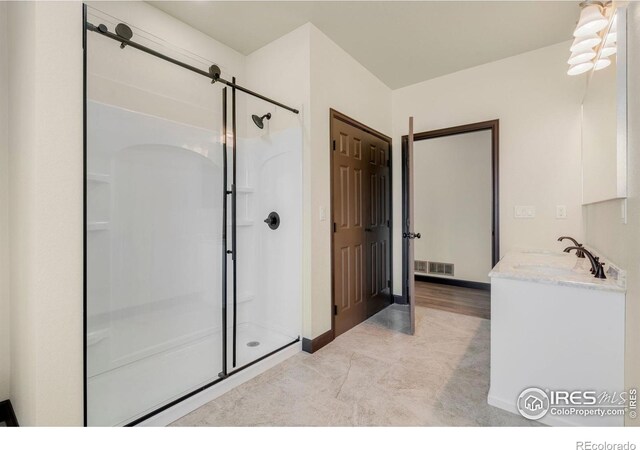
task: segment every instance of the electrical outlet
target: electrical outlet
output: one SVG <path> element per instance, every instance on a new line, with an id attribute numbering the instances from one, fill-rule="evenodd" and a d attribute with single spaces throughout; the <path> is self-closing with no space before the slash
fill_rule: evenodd
<path id="1" fill-rule="evenodd" d="M 517 218 L 527 219 L 530 218 L 534 218 L 536 214 L 535 207 L 533 206 L 515 206 L 514 209 L 514 217 Z"/>
<path id="2" fill-rule="evenodd" d="M 566 219 L 567 217 L 567 209 L 566 205 L 557 205 L 556 208 L 556 218 L 559 219 Z"/>

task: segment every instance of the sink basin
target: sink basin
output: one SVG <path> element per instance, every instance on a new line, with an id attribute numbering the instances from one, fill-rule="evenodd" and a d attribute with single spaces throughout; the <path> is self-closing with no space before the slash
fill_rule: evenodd
<path id="1" fill-rule="evenodd" d="M 555 276 L 564 275 L 568 275 L 574 273 L 572 269 L 557 267 L 534 265 L 521 264 L 514 266 L 515 269 L 530 272 L 535 272 L 541 274 Z"/>
<path id="2" fill-rule="evenodd" d="M 564 257 L 568 256 L 568 254 L 556 252 L 542 250 L 538 251 L 534 250 L 527 250 L 529 251 L 524 251 L 521 253 L 534 256 L 547 256 L 560 257 Z"/>

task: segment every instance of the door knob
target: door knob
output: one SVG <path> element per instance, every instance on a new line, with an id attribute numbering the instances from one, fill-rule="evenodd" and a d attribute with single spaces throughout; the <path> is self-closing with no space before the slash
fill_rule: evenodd
<path id="1" fill-rule="evenodd" d="M 410 232 L 408 233 L 403 233 L 403 238 L 414 239 L 419 239 L 421 238 L 421 234 L 419 233 L 414 233 Z"/>

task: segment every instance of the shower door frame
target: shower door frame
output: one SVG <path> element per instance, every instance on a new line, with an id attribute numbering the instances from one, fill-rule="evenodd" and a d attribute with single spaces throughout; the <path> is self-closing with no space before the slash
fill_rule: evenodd
<path id="1" fill-rule="evenodd" d="M 94 31 L 121 43 L 121 49 L 130 46 L 191 71 L 212 79 L 212 83 L 219 82 L 226 86 L 222 88 L 223 136 L 223 217 L 222 240 L 223 244 L 222 287 L 223 292 L 222 305 L 222 372 L 218 373 L 218 378 L 183 395 L 125 424 L 126 427 L 137 425 L 199 393 L 207 390 L 222 381 L 264 360 L 301 341 L 300 335 L 292 341 L 240 367 L 235 368 L 236 338 L 236 306 L 237 302 L 235 261 L 236 255 L 236 204 L 235 166 L 237 146 L 236 142 L 236 88 L 240 91 L 287 110 L 297 115 L 300 111 L 236 84 L 235 76 L 230 83 L 212 72 L 208 73 L 143 46 L 110 33 L 104 33 L 87 21 L 87 5 L 82 3 L 83 34 L 82 38 L 83 64 L 83 187 L 83 327 L 83 426 L 88 427 L 87 342 L 88 325 L 87 320 L 87 276 L 88 272 L 87 255 L 88 196 L 87 183 L 87 138 L 88 108 L 87 81 L 88 31 Z M 231 194 L 232 213 L 231 218 L 232 240 L 232 260 L 234 265 L 233 286 L 233 346 L 234 364 L 230 372 L 228 368 L 227 341 L 228 266 L 227 225 L 228 221 L 227 208 L 227 198 Z M 227 142 L 227 86 L 232 88 L 232 116 L 233 142 L 232 146 L 233 174 L 231 190 L 228 185 Z"/>

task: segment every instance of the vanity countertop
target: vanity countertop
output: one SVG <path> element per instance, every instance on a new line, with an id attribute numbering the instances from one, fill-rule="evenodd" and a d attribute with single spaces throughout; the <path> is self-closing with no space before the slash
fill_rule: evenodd
<path id="1" fill-rule="evenodd" d="M 624 271 L 614 265 L 601 256 L 601 261 L 605 262 L 604 268 L 607 279 L 597 279 L 590 272 L 591 265 L 588 258 L 577 258 L 574 253 L 553 252 L 541 250 L 515 250 L 507 253 L 496 265 L 488 275 L 493 278 L 507 278 L 541 283 L 583 288 L 588 289 L 622 292 L 626 292 L 626 281 Z"/>

